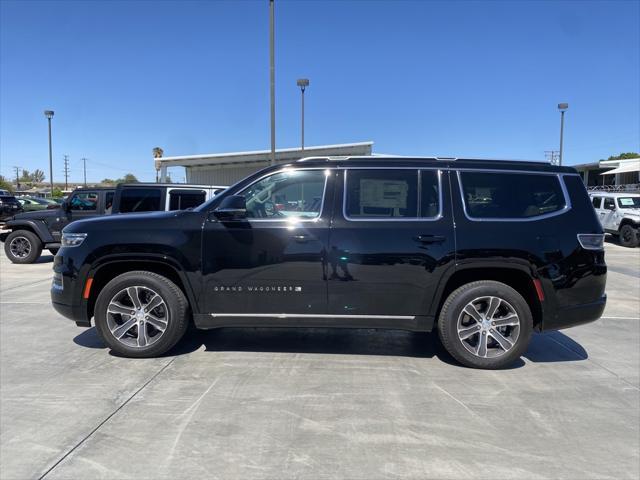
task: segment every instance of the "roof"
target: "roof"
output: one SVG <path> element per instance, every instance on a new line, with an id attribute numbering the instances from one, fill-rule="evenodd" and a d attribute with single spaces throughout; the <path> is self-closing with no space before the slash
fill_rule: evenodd
<path id="1" fill-rule="evenodd" d="M 347 167 L 356 165 L 377 167 L 382 163 L 400 167 L 404 166 L 413 167 L 419 166 L 430 167 L 461 168 L 474 168 L 508 170 L 533 170 L 564 173 L 577 173 L 573 167 L 552 165 L 547 162 L 542 162 L 515 160 L 481 159 L 473 158 L 464 158 L 420 157 L 405 157 L 357 156 L 352 157 L 309 157 L 299 160 L 292 165 L 303 163 L 307 166 L 324 166 L 328 164 Z M 277 167 L 282 168 L 282 164 Z"/>
<path id="2" fill-rule="evenodd" d="M 620 197 L 640 197 L 640 193 L 624 192 L 617 192 L 599 191 L 595 190 L 589 192 L 590 197 L 591 196 L 608 196 L 617 198 Z"/>
<path id="3" fill-rule="evenodd" d="M 163 157 L 154 159 L 163 166 L 185 166 L 218 165 L 227 164 L 269 162 L 271 150 L 258 150 L 256 151 L 251 151 L 209 154 Z M 298 147 L 294 148 L 276 149 L 276 161 L 280 162 L 293 161 L 307 155 L 370 155 L 373 144 L 372 140 L 367 142 L 314 146 L 305 147 L 304 150 Z"/>
<path id="4" fill-rule="evenodd" d="M 135 183 L 121 183 L 117 184 L 117 187 L 125 186 L 128 187 L 155 187 L 178 188 L 227 188 L 227 186 L 219 185 L 192 184 L 180 183 L 166 183 L 144 182 L 137 182 Z"/>

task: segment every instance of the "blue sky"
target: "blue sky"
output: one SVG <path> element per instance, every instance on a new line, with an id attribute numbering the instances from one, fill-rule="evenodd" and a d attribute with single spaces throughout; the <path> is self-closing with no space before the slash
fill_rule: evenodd
<path id="1" fill-rule="evenodd" d="M 593 161 L 623 151 L 640 151 L 640 1 L 416 1 L 361 1 L 276 1 L 276 61 L 277 147 L 282 148 L 299 145 L 299 94 L 295 78 L 306 76 L 312 81 L 306 96 L 306 145 L 317 145 L 373 140 L 376 153 L 544 159 L 544 151 L 558 148 L 559 125 L 558 102 L 569 102 L 565 128 L 565 162 L 571 164 Z M 82 179 L 80 157 L 87 157 L 90 182 L 131 172 L 146 181 L 154 178 L 151 148 L 161 146 L 167 156 L 269 149 L 268 1 L 118 1 L 22 2 L 0 1 L 0 172 L 11 177 L 13 165 L 49 172 L 45 108 L 54 109 L 54 180 L 62 181 L 63 154 L 69 154 L 72 180 Z M 175 171 L 173 180 L 182 180 L 182 171 Z"/>

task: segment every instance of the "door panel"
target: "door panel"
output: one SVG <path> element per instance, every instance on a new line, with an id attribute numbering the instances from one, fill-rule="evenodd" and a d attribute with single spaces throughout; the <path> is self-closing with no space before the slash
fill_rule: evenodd
<path id="1" fill-rule="evenodd" d="M 417 316 L 428 315 L 434 294 L 445 270 L 453 265 L 455 248 L 453 221 L 449 201 L 449 183 L 447 173 L 426 170 L 424 175 L 411 168 L 405 172 L 415 172 L 415 186 L 413 175 L 397 174 L 398 169 L 378 169 L 375 175 L 355 175 L 356 168 L 340 174 L 343 178 L 338 181 L 334 216 L 329 241 L 327 268 L 329 299 L 329 313 L 337 315 L 366 315 Z M 349 194 L 344 197 L 345 187 Z M 355 181 L 348 180 L 351 174 Z"/>
<path id="2" fill-rule="evenodd" d="M 328 224 L 331 208 L 324 208 L 333 197 L 333 182 L 328 170 L 313 169 L 313 174 L 305 174 L 308 181 L 297 183 L 294 176 L 274 188 L 258 188 L 254 184 L 241 193 L 246 196 L 249 218 L 232 221 L 218 221 L 212 214 L 205 224 L 203 234 L 203 278 L 202 312 L 224 314 L 325 314 L 327 310 L 327 290 L 324 268 L 328 238 Z M 318 191 L 318 176 L 322 182 Z M 286 175 L 296 175 L 295 171 Z"/>

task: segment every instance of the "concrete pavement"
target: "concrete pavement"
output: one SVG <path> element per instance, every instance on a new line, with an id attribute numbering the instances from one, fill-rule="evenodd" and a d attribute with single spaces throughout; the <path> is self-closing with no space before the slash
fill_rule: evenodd
<path id="1" fill-rule="evenodd" d="M 142 478 L 298 478 L 305 479 L 450 478 L 638 478 L 640 472 L 640 251 L 607 244 L 609 302 L 603 320 L 568 330 L 535 335 L 527 354 L 511 369 L 491 372 L 466 369 L 456 365 L 438 344 L 436 335 L 391 331 L 310 329 L 229 329 L 190 333 L 173 354 L 159 359 L 131 360 L 110 355 L 92 329 L 80 329 L 54 312 L 48 301 L 52 257 L 43 256 L 39 265 L 11 265 L 2 254 L 0 294 L 0 479 Z"/>

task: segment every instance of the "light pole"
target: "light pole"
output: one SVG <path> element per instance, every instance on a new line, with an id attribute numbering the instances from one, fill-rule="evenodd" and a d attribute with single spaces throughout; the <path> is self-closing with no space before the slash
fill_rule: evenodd
<path id="1" fill-rule="evenodd" d="M 568 103 L 558 103 L 558 109 L 560 110 L 561 114 L 560 138 L 559 155 L 559 165 L 562 165 L 563 159 L 563 136 L 564 120 L 564 116 L 565 112 L 568 108 Z"/>
<path id="2" fill-rule="evenodd" d="M 304 110 L 304 96 L 305 90 L 309 85 L 309 80 L 305 78 L 297 79 L 297 86 L 299 86 L 301 90 L 301 150 L 304 151 L 304 123 L 305 119 Z"/>
<path id="3" fill-rule="evenodd" d="M 52 154 L 52 145 L 51 124 L 51 120 L 54 115 L 54 111 L 50 110 L 45 110 L 44 113 L 45 116 L 48 120 L 48 129 L 49 151 L 49 164 L 50 182 L 51 196 L 53 196 L 53 191 L 54 187 L 53 178 Z"/>
<path id="4" fill-rule="evenodd" d="M 274 29 L 274 0 L 269 0 L 270 14 L 270 113 L 271 135 L 271 144 L 270 161 L 271 165 L 275 165 L 275 147 L 276 143 L 275 130 L 275 74 Z"/>

